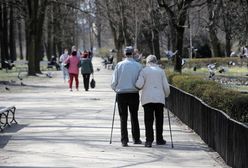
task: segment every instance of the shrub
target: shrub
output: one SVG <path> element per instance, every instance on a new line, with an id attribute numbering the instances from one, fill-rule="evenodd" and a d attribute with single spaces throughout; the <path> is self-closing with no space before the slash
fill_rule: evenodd
<path id="1" fill-rule="evenodd" d="M 170 73 L 167 73 L 170 84 L 171 84 L 181 89 L 198 97 L 204 101 L 204 102 L 213 107 L 221 110 L 225 112 L 231 117 L 241 122 L 248 122 L 248 95 L 243 95 L 242 93 L 225 88 L 223 88 L 220 84 L 213 81 L 206 80 L 203 78 L 198 76 L 194 76 L 187 74 L 179 74 L 168 72 Z"/>
<path id="2" fill-rule="evenodd" d="M 97 53 L 96 56 L 101 57 L 107 57 L 110 53 L 109 49 L 107 48 L 100 48 Z"/>
<path id="3" fill-rule="evenodd" d="M 241 95 L 235 98 L 234 99 L 232 103 L 232 106 L 229 112 L 228 113 L 231 117 L 242 122 L 244 122 L 248 123 L 248 95 Z"/>

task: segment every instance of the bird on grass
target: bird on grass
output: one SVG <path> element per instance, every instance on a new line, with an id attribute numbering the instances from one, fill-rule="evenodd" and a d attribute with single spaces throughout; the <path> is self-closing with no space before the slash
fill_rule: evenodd
<path id="1" fill-rule="evenodd" d="M 219 73 L 222 73 L 226 71 L 222 68 L 222 69 L 219 70 Z"/>
<path id="2" fill-rule="evenodd" d="M 9 81 L 13 84 L 17 83 L 15 82 L 17 81 L 11 80 Z"/>
<path id="3" fill-rule="evenodd" d="M 52 74 L 51 73 L 47 73 L 46 75 L 48 78 L 52 78 Z"/>
<path id="4" fill-rule="evenodd" d="M 20 77 L 20 72 L 21 74 L 20 70 L 17 77 L 20 81 L 21 81 L 24 79 Z"/>
<path id="5" fill-rule="evenodd" d="M 212 78 L 216 75 L 215 74 L 214 72 L 210 72 L 209 77 L 209 79 L 214 79 Z"/>
<path id="6" fill-rule="evenodd" d="M 21 83 L 21 86 L 25 86 L 27 85 L 22 82 Z"/>

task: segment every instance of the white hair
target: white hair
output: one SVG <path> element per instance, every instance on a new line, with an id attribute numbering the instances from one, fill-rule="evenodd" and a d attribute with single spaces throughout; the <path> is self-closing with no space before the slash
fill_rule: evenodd
<path id="1" fill-rule="evenodd" d="M 155 55 L 149 55 L 146 59 L 146 63 L 149 64 L 153 63 L 157 63 L 157 59 Z"/>

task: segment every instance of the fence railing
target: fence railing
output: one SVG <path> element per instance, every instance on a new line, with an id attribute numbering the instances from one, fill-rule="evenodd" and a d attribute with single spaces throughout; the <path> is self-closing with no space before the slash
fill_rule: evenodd
<path id="1" fill-rule="evenodd" d="M 196 132 L 208 146 L 220 154 L 220 155 L 225 161 L 229 166 L 237 168 L 248 168 L 248 126 L 244 124 L 231 119 L 228 115 L 221 111 L 211 107 L 198 98 L 179 89 L 171 86 L 171 93 L 169 97 L 169 109 L 183 122 Z"/>

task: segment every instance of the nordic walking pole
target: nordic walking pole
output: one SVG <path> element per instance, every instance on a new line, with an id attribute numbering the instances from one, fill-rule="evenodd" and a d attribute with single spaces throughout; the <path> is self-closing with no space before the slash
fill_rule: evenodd
<path id="1" fill-rule="evenodd" d="M 174 148 L 172 137 L 171 125 L 170 120 L 170 116 L 168 108 L 168 100 L 166 97 L 166 101 L 165 99 L 167 106 L 167 110 L 168 118 L 169 126 L 171 141 L 171 147 Z"/>
<path id="2" fill-rule="evenodd" d="M 114 108 L 112 121 L 112 125 L 110 139 L 110 145 L 112 142 L 112 138 L 114 123 L 115 113 L 116 109 L 117 97 L 117 95 L 116 95 L 114 104 Z"/>

